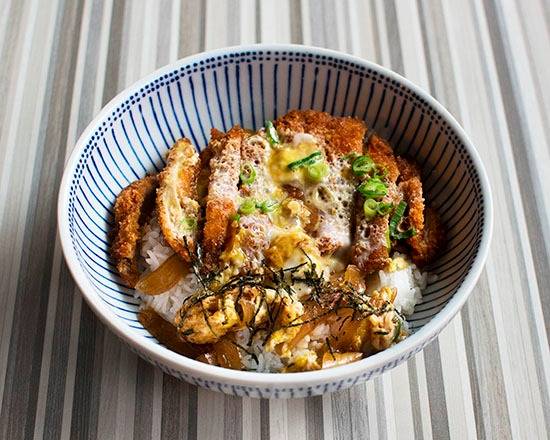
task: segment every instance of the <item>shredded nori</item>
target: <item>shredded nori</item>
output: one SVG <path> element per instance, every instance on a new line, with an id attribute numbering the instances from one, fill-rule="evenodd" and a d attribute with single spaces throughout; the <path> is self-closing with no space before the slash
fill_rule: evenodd
<path id="1" fill-rule="evenodd" d="M 201 251 L 198 245 L 194 251 L 189 247 L 186 238 L 184 237 L 186 248 L 191 258 L 191 267 L 201 286 L 196 293 L 185 299 L 182 307 L 179 312 L 181 319 L 183 323 L 191 307 L 199 303 L 206 323 L 213 335 L 217 336 L 210 324 L 208 312 L 202 301 L 213 296 L 220 298 L 227 293 L 238 290 L 235 302 L 236 311 L 242 322 L 245 313 L 240 302 L 248 289 L 254 289 L 260 294 L 260 300 L 255 306 L 253 317 L 246 324 L 250 331 L 249 344 L 259 332 L 264 332 L 263 343 L 264 345 L 276 329 L 296 327 L 322 319 L 324 316 L 344 310 L 351 310 L 353 314 L 343 317 L 340 330 L 347 320 L 360 320 L 372 315 L 379 316 L 391 310 L 395 311 L 400 322 L 404 319 L 389 301 L 383 301 L 380 307 L 373 306 L 370 301 L 371 297 L 367 293 L 359 291 L 347 283 L 327 281 L 317 269 L 315 262 L 304 252 L 307 262 L 285 269 L 276 269 L 265 264 L 262 270 L 248 272 L 234 276 L 222 285 L 218 285 L 219 272 L 210 272 L 204 275 Z M 304 320 L 300 316 L 283 325 L 277 324 L 284 305 L 284 297 L 293 302 L 297 296 L 293 286 L 303 284 L 311 289 L 309 298 L 303 301 L 304 305 L 311 304 L 313 310 L 321 308 L 320 312 Z M 267 321 L 260 326 L 256 326 L 256 318 L 264 306 L 267 313 Z M 273 292 L 278 300 L 268 301 L 266 297 L 268 291 Z M 182 335 L 186 337 L 189 333 L 187 329 Z M 389 334 L 382 332 L 373 332 L 377 334 Z"/>

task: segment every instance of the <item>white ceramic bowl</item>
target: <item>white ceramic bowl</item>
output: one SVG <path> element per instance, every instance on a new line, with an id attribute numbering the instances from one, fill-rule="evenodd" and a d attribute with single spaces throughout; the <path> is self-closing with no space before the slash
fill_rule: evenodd
<path id="1" fill-rule="evenodd" d="M 404 362 L 432 341 L 463 305 L 480 275 L 488 250 L 492 226 L 492 200 L 486 173 L 475 149 L 458 123 L 438 102 L 418 87 L 395 73 L 359 58 L 328 50 L 301 46 L 257 45 L 222 49 L 189 57 L 162 68 L 126 89 L 105 106 L 82 134 L 66 166 L 60 190 L 58 208 L 59 231 L 66 261 L 86 301 L 103 322 L 137 353 L 166 372 L 196 385 L 232 394 L 260 397 L 301 397 L 339 390 L 372 378 Z M 413 156 L 421 166 L 428 200 L 439 212 L 448 229 L 449 247 L 431 269 L 439 277 L 429 287 L 410 320 L 413 334 L 388 350 L 351 364 L 321 371 L 286 374 L 269 374 L 235 371 L 204 364 L 174 353 L 161 345 L 141 327 L 136 318 L 139 303 L 117 277 L 108 253 L 108 233 L 112 223 L 112 208 L 116 195 L 130 182 L 162 167 L 165 153 L 177 138 L 185 136 L 201 149 L 205 147 L 212 127 L 225 130 L 236 124 L 255 129 L 272 119 L 296 108 L 324 110 L 334 115 L 353 115 L 360 118 L 395 145 L 398 152 Z"/>

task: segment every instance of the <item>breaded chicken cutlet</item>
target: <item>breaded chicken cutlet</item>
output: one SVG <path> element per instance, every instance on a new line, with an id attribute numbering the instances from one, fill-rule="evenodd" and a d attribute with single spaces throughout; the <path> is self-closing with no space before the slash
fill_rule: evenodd
<path id="1" fill-rule="evenodd" d="M 142 228 L 154 209 L 155 192 L 158 184 L 157 176 L 146 176 L 123 189 L 116 200 L 114 208 L 114 222 L 113 239 L 111 247 L 111 255 L 121 278 L 129 287 L 134 287 L 139 278 L 138 262 L 139 250 L 139 242 L 142 236 Z"/>
<path id="2" fill-rule="evenodd" d="M 194 249 L 196 244 L 200 219 L 200 207 L 198 202 L 197 181 L 201 168 L 199 155 L 188 139 L 181 139 L 169 150 L 167 165 L 158 177 L 159 185 L 156 198 L 156 215 L 164 238 L 171 248 L 186 261 L 190 261 L 189 250 Z"/>

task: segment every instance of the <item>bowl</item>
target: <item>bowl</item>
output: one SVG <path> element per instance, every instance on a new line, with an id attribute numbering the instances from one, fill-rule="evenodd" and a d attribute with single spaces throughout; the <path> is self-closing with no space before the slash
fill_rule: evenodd
<path id="1" fill-rule="evenodd" d="M 62 246 L 67 264 L 86 301 L 102 322 L 135 352 L 167 373 L 198 386 L 240 396 L 279 398 L 309 396 L 343 389 L 378 376 L 410 358 L 432 341 L 462 307 L 479 277 L 488 252 L 492 226 L 492 200 L 487 176 L 478 154 L 462 128 L 443 106 L 421 89 L 396 73 L 360 58 L 325 49 L 292 45 L 254 45 L 221 49 L 188 57 L 160 69 L 124 90 L 106 105 L 81 135 L 66 166 L 59 193 L 58 222 Z M 326 111 L 334 115 L 352 115 L 360 118 L 394 145 L 398 153 L 410 155 L 421 166 L 426 197 L 438 211 L 447 228 L 449 243 L 445 253 L 429 268 L 435 276 L 410 319 L 412 334 L 405 340 L 384 351 L 354 363 L 320 371 L 280 374 L 237 371 L 204 364 L 172 352 L 157 342 L 137 321 L 139 302 L 117 276 L 108 253 L 113 203 L 120 190 L 133 181 L 163 167 L 165 153 L 178 137 L 186 136 L 198 149 L 206 147 L 211 127 L 226 130 L 236 124 L 255 129 L 292 109 L 313 109 Z"/>

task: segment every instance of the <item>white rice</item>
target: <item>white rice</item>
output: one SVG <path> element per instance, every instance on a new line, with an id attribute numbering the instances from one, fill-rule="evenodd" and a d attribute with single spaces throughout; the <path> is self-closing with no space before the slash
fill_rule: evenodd
<path id="1" fill-rule="evenodd" d="M 148 295 L 136 290 L 135 295 L 142 300 L 142 307 L 150 307 L 170 322 L 173 322 L 177 312 L 181 307 L 185 299 L 198 289 L 198 281 L 195 275 L 190 273 L 177 283 L 174 287 L 162 294 L 158 295 Z M 146 228 L 142 241 L 141 252 L 145 270 L 150 271 L 156 270 L 167 258 L 173 254 L 172 250 L 165 242 L 163 238 L 157 222 L 155 218 Z"/>
<path id="2" fill-rule="evenodd" d="M 237 332 L 236 333 L 236 342 L 243 347 L 247 348 L 247 352 L 243 353 L 242 360 L 243 365 L 246 370 L 261 372 L 276 372 L 281 371 L 284 366 L 281 360 L 277 354 L 273 352 L 269 352 L 265 351 L 265 347 L 262 343 L 265 335 L 260 332 L 257 334 L 249 344 L 250 335 L 250 331 L 248 328 L 244 328 Z"/>
<path id="3" fill-rule="evenodd" d="M 379 289 L 384 286 L 397 288 L 397 296 L 393 304 L 398 311 L 406 316 L 414 314 L 414 307 L 422 301 L 422 293 L 426 288 L 428 281 L 428 272 L 423 272 L 410 261 L 406 255 L 395 253 L 393 256 L 394 261 L 397 259 L 402 260 L 406 266 L 397 270 L 382 270 L 378 272 L 378 276 L 369 287 L 371 291 Z"/>
<path id="4" fill-rule="evenodd" d="M 369 290 L 378 289 L 385 286 L 397 288 L 397 296 L 394 303 L 397 310 L 407 317 L 414 312 L 414 306 L 422 300 L 422 292 L 426 287 L 428 280 L 428 274 L 422 272 L 402 254 L 393 254 L 394 261 L 401 261 L 396 270 L 379 271 L 378 275 L 372 276 L 369 285 Z M 142 300 L 142 307 L 150 307 L 171 323 L 174 319 L 184 300 L 196 291 L 200 287 L 195 274 L 188 274 L 171 289 L 163 294 L 152 296 L 136 290 L 135 295 Z M 276 353 L 266 351 L 262 343 L 265 336 L 260 332 L 249 342 L 250 332 L 247 327 L 236 332 L 236 342 L 247 350 L 243 354 L 243 364 L 246 370 L 262 372 L 277 372 L 282 370 L 284 366 L 282 361 Z M 141 247 L 142 269 L 146 271 L 154 271 L 174 252 L 164 241 L 157 221 L 153 220 L 146 228 Z M 328 324 L 320 324 L 297 344 L 292 353 L 293 359 L 302 356 L 311 356 L 312 351 L 319 347 L 331 333 Z"/>

